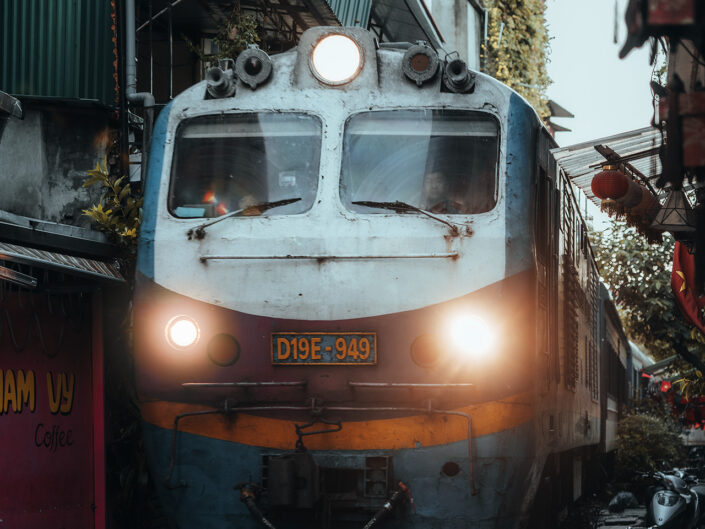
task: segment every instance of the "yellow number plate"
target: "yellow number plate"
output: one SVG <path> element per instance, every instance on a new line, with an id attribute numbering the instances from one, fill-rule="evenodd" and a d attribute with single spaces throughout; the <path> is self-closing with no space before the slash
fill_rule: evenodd
<path id="1" fill-rule="evenodd" d="M 377 346 L 376 333 L 355 332 L 351 333 L 329 333 L 316 332 L 312 333 L 272 333 L 271 338 L 272 365 L 377 365 Z"/>

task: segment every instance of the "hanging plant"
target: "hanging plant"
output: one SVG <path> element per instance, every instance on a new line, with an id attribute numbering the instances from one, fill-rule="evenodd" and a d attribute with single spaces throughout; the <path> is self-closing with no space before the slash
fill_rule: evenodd
<path id="1" fill-rule="evenodd" d="M 548 119 L 550 113 L 547 102 L 546 91 L 551 81 L 547 73 L 546 66 L 549 49 L 549 41 L 545 17 L 545 0 L 486 0 L 485 5 L 489 16 L 488 37 L 482 48 L 484 68 L 486 72 L 509 86 L 523 96 L 536 110 L 542 119 Z"/>
<path id="2" fill-rule="evenodd" d="M 83 187 L 88 187 L 98 184 L 103 188 L 103 193 L 98 204 L 83 210 L 83 214 L 87 216 L 98 225 L 99 229 L 113 237 L 123 245 L 134 249 L 142 216 L 142 208 L 143 198 L 136 198 L 132 196 L 130 184 L 126 176 L 115 177 L 109 174 L 106 158 L 96 165 L 95 169 L 87 171 L 89 178 L 84 182 Z"/>
<path id="3" fill-rule="evenodd" d="M 217 62 L 221 59 L 229 58 L 234 60 L 237 56 L 251 44 L 257 44 L 261 41 L 258 31 L 258 23 L 255 17 L 250 15 L 243 15 L 239 2 L 236 3 L 229 17 L 219 28 L 213 39 L 218 51 L 209 54 L 203 53 L 202 49 L 191 41 L 188 37 L 182 35 L 190 51 L 197 55 L 202 62 L 207 63 Z"/>

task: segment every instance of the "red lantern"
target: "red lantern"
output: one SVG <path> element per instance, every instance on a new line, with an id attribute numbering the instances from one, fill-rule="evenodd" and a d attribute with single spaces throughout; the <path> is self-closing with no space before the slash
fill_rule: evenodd
<path id="1" fill-rule="evenodd" d="M 602 170 L 594 176 L 591 184 L 591 188 L 594 195 L 601 199 L 618 199 L 624 196 L 628 192 L 630 179 L 622 172 L 617 170 L 615 166 L 604 166 Z"/>

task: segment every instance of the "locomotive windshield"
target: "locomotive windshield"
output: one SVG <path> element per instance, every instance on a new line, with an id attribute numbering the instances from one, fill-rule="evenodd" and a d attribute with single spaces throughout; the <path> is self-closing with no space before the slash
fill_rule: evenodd
<path id="1" fill-rule="evenodd" d="M 293 113 L 250 113 L 197 117 L 184 121 L 177 131 L 168 206 L 174 216 L 185 218 L 216 217 L 243 209 L 243 215 L 290 215 L 307 211 L 313 204 L 317 189 L 321 142 L 321 122 L 317 117 Z M 250 206 L 281 201 L 287 199 L 301 199 L 281 206 L 258 209 Z"/>
<path id="2" fill-rule="evenodd" d="M 489 211 L 496 205 L 497 192 L 498 126 L 494 119 L 484 114 L 467 111 L 419 109 L 369 112 L 357 114 L 348 120 L 344 137 L 341 189 L 341 199 L 348 209 L 363 213 L 389 213 L 389 209 L 375 208 L 370 202 L 386 203 L 400 201 L 430 212 L 448 214 L 471 214 Z M 369 202 L 365 206 L 354 202 Z"/>

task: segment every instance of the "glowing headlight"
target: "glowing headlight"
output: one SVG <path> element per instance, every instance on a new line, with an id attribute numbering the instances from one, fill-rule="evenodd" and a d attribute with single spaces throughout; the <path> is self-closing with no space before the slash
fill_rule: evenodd
<path id="1" fill-rule="evenodd" d="M 343 84 L 353 79 L 360 72 L 362 59 L 360 48 L 351 38 L 340 34 L 335 34 L 324 37 L 317 43 L 312 53 L 311 59 L 313 72 L 322 81 L 329 84 Z"/>
<path id="2" fill-rule="evenodd" d="M 449 334 L 452 346 L 462 352 L 475 357 L 480 357 L 493 351 L 497 341 L 496 329 L 488 325 L 484 319 L 478 316 L 470 314 L 456 316 L 450 323 L 449 328 Z"/>
<path id="3" fill-rule="evenodd" d="M 181 315 L 173 318 L 168 322 L 165 329 L 167 341 L 175 348 L 185 348 L 195 344 L 198 340 L 200 335 L 200 330 L 196 322 L 188 316 Z"/>

